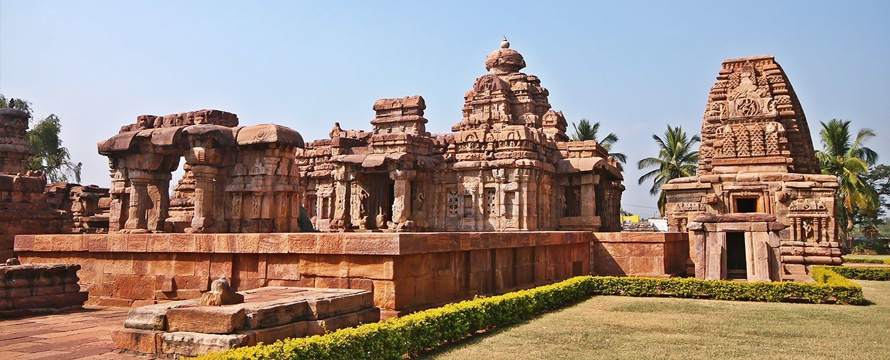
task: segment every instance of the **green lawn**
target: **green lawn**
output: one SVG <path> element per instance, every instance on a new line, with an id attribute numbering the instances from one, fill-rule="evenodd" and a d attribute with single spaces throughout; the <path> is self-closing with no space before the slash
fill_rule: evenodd
<path id="1" fill-rule="evenodd" d="M 867 298 L 876 304 L 868 306 L 817 305 L 737 302 L 681 299 L 597 296 L 577 305 L 545 315 L 530 322 L 473 338 L 428 356 L 435 359 L 539 359 L 543 358 L 586 359 L 642 358 L 675 359 L 706 358 L 710 359 L 743 358 L 818 359 L 890 359 L 890 282 L 856 281 L 862 285 Z"/>

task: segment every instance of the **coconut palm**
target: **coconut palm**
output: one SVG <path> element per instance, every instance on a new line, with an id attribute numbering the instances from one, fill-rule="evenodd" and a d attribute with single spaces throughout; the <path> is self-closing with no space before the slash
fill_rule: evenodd
<path id="1" fill-rule="evenodd" d="M 698 151 L 694 149 L 696 144 L 700 142 L 700 137 L 696 135 L 689 137 L 681 126 L 671 128 L 669 124 L 662 138 L 656 134 L 651 136 L 659 148 L 657 157 L 650 157 L 640 160 L 637 165 L 640 170 L 653 168 L 652 170 L 644 174 L 638 179 L 638 183 L 642 184 L 652 178 L 653 183 L 650 189 L 650 194 L 659 196 L 658 205 L 660 213 L 664 213 L 665 197 L 660 187 L 673 179 L 695 175 L 698 161 Z"/>
<path id="2" fill-rule="evenodd" d="M 870 129 L 860 129 L 856 134 L 855 138 L 851 138 L 850 121 L 835 119 L 826 122 L 821 122 L 822 128 L 819 135 L 824 149 L 816 152 L 823 174 L 836 175 L 839 185 L 837 193 L 836 214 L 839 223 L 843 224 L 845 234 L 850 234 L 854 226 L 854 215 L 858 212 L 869 212 L 877 210 L 879 203 L 878 195 L 865 179 L 870 167 L 876 163 L 878 154 L 862 144 L 876 134 Z"/>
<path id="3" fill-rule="evenodd" d="M 626 155 L 622 153 L 611 152 L 612 148 L 619 139 L 614 133 L 608 133 L 601 141 L 597 138 L 601 123 L 597 122 L 592 123 L 586 119 L 580 119 L 578 123 L 572 123 L 574 130 L 574 134 L 571 135 L 572 140 L 577 141 L 592 140 L 596 141 L 613 157 L 621 163 L 626 163 Z"/>

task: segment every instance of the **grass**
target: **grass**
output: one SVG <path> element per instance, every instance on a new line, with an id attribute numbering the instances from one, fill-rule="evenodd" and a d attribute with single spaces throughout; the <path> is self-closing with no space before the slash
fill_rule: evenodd
<path id="1" fill-rule="evenodd" d="M 428 355 L 432 359 L 539 359 L 543 358 L 588 359 L 640 358 L 661 359 L 718 358 L 834 359 L 839 358 L 886 359 L 890 349 L 890 282 L 856 281 L 863 286 L 865 296 L 875 304 L 866 306 L 811 305 L 803 304 L 735 302 L 683 299 L 598 296 L 568 308 L 548 314 L 523 324 L 475 337 Z"/>

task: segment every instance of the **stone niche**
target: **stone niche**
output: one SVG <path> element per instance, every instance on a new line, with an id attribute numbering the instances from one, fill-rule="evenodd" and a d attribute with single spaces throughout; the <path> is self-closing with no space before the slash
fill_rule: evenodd
<path id="1" fill-rule="evenodd" d="M 842 263 L 841 252 L 837 238 L 834 196 L 838 185 L 835 177 L 820 174 L 804 113 L 785 73 L 772 56 L 725 60 L 709 95 L 702 126 L 702 142 L 697 176 L 675 179 L 662 187 L 667 198 L 666 211 L 670 230 L 691 233 L 688 272 L 702 278 L 746 278 L 750 280 L 807 280 L 809 265 L 836 265 Z"/>
<path id="2" fill-rule="evenodd" d="M 484 61 L 488 73 L 478 78 L 465 96 L 462 119 L 452 127 L 452 133 L 434 135 L 425 131 L 424 98 L 416 96 L 375 101 L 372 131 L 344 130 L 336 123 L 328 139 L 316 140 L 296 153 L 301 177 L 305 182 L 303 204 L 316 228 L 323 231 L 482 231 L 563 230 L 620 231 L 619 211 L 623 177 L 617 163 L 596 141 L 569 141 L 565 133 L 567 123 L 562 113 L 551 109 L 548 99 L 549 93 L 540 83 L 538 77 L 520 72 L 525 66 L 524 58 L 505 42 Z"/>

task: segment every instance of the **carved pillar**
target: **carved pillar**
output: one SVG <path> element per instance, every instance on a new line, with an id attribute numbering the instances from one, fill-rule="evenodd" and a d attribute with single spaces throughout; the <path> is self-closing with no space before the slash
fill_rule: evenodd
<path id="1" fill-rule="evenodd" d="M 599 182 L 599 175 L 586 174 L 581 176 L 581 197 L 580 201 L 581 207 L 581 216 L 590 219 L 596 216 L 597 204 L 604 206 L 604 199 L 598 199 L 596 195 L 596 187 Z"/>
<path id="2" fill-rule="evenodd" d="M 349 223 L 349 205 L 350 191 L 349 181 L 350 175 L 345 167 L 341 166 L 333 172 L 334 182 L 334 190 L 332 195 L 334 196 L 334 213 L 330 225 L 330 229 L 343 230 L 348 229 Z"/>
<path id="3" fill-rule="evenodd" d="M 218 208 L 218 204 L 214 201 L 216 198 L 216 178 L 219 172 L 218 168 L 206 165 L 192 165 L 192 170 L 195 179 L 194 200 L 194 214 L 191 223 L 191 227 L 186 231 L 191 232 L 200 232 L 215 231 L 217 227 L 216 221 Z"/>
<path id="4" fill-rule="evenodd" d="M 128 173 L 130 182 L 128 212 L 127 219 L 124 228 L 127 232 L 135 233 L 148 231 L 147 226 L 147 212 L 151 202 L 148 193 L 148 186 L 151 181 L 151 174 L 142 170 L 129 169 Z"/>
<path id="5" fill-rule="evenodd" d="M 119 231 L 124 228 L 128 218 L 129 204 L 129 191 L 127 182 L 126 169 L 116 169 L 112 164 L 111 172 L 112 178 L 111 187 L 109 191 L 111 198 L 109 213 L 109 232 L 111 233 Z"/>
<path id="6" fill-rule="evenodd" d="M 153 232 L 164 232 L 165 221 L 168 217 L 169 203 L 169 183 L 171 179 L 171 173 L 154 173 L 146 187 L 146 191 L 150 203 L 146 213 L 146 229 Z"/>
<path id="7" fill-rule="evenodd" d="M 394 182 L 394 199 L 392 207 L 392 221 L 395 225 L 395 229 L 399 230 L 407 226 L 411 216 L 411 202 L 410 198 L 411 194 L 411 179 L 415 177 L 415 172 L 411 170 L 394 170 L 390 172 L 390 177 Z"/>

